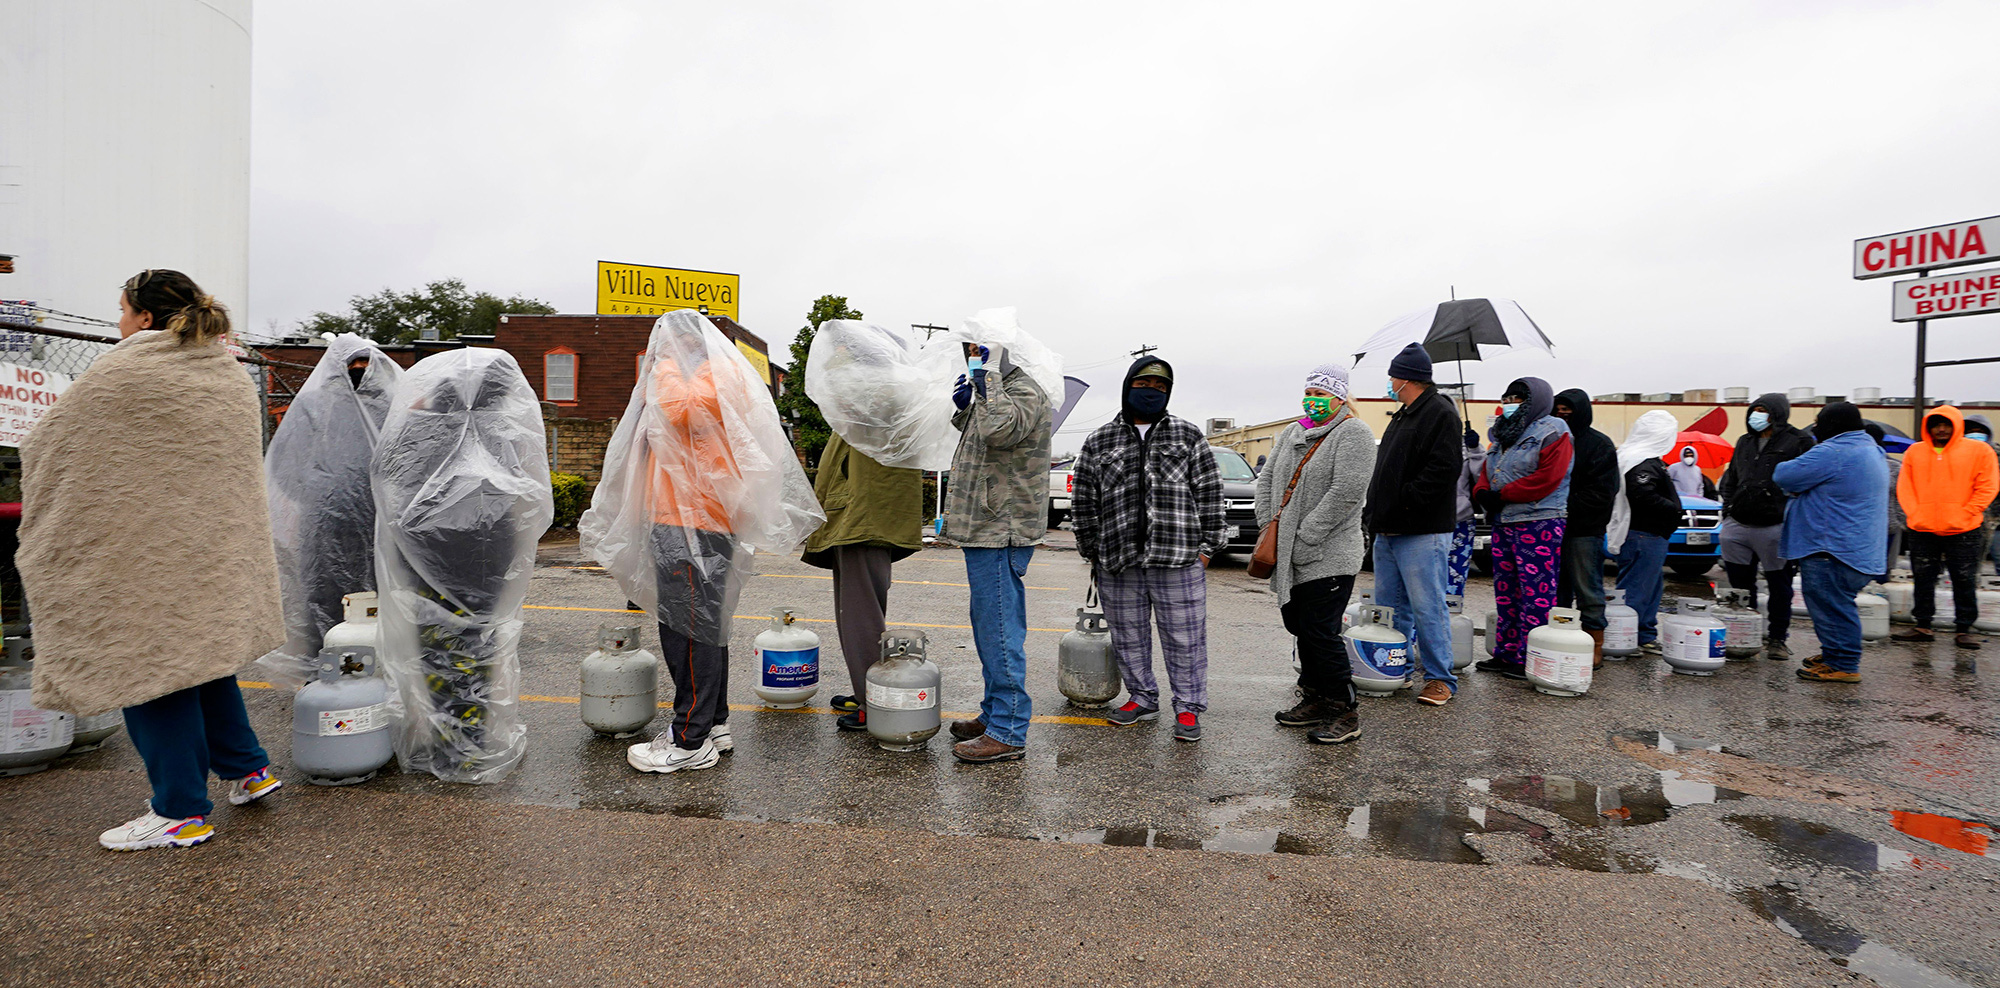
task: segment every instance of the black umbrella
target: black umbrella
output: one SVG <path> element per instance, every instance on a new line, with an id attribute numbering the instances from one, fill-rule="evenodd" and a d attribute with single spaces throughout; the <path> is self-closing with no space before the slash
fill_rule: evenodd
<path id="1" fill-rule="evenodd" d="M 1411 343 L 1421 343 L 1433 361 L 1483 360 L 1481 348 L 1515 347 L 1537 350 L 1552 355 L 1552 343 L 1517 303 L 1507 299 L 1468 299 L 1442 302 L 1401 316 L 1380 329 L 1355 354 L 1355 364 L 1370 358 L 1391 356 Z"/>

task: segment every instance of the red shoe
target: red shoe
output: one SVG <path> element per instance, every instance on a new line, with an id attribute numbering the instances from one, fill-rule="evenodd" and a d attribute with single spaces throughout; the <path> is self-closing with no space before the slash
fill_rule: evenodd
<path id="1" fill-rule="evenodd" d="M 1195 742 L 1202 739 L 1202 731 L 1196 714 L 1189 712 L 1183 712 L 1177 715 L 1174 733 L 1175 739 L 1180 741 Z"/>

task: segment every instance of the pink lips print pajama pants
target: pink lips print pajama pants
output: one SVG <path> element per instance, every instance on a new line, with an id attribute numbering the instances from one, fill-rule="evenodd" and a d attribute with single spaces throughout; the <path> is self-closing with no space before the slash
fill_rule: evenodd
<path id="1" fill-rule="evenodd" d="M 1496 601 L 1497 623 L 1494 660 L 1519 667 L 1525 663 L 1526 640 L 1531 630 L 1547 622 L 1550 609 L 1556 605 L 1560 568 L 1560 552 L 1567 520 L 1561 518 L 1494 525 L 1491 546 Z"/>

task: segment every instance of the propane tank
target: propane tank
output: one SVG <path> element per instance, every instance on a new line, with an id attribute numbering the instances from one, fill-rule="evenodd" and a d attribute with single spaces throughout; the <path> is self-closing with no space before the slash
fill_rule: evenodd
<path id="1" fill-rule="evenodd" d="M 122 710 L 113 710 L 102 713 L 77 718 L 72 745 L 68 751 L 69 755 L 98 750 L 122 725 Z"/>
<path id="2" fill-rule="evenodd" d="M 1759 612 L 1748 606 L 1751 592 L 1741 589 L 1717 589 L 1717 604 L 1710 613 L 1723 624 L 1725 631 L 1724 653 L 1726 658 L 1752 658 L 1763 649 L 1764 619 Z"/>
<path id="3" fill-rule="evenodd" d="M 1463 597 L 1458 595 L 1448 595 L 1446 599 L 1450 620 L 1452 648 L 1452 668 L 1455 672 L 1464 670 L 1474 662 L 1474 627 L 1472 621 L 1463 615 Z"/>
<path id="4" fill-rule="evenodd" d="M 32 661 L 23 661 L 18 664 L 0 665 L 0 777 L 22 775 L 43 770 L 72 746 L 75 718 L 69 714 L 34 707 L 31 700 Z"/>
<path id="5" fill-rule="evenodd" d="M 1975 630 L 1991 633 L 2000 631 L 2000 579 L 1986 578 L 1977 593 L 1977 612 L 1973 626 Z"/>
<path id="6" fill-rule="evenodd" d="M 1078 608 L 1076 629 L 1064 635 L 1059 644 L 1058 689 L 1074 705 L 1086 708 L 1100 708 L 1108 705 L 1120 692 L 1121 680 L 1105 614 L 1091 607 L 1097 602 L 1094 585 L 1084 607 Z"/>
<path id="7" fill-rule="evenodd" d="M 1880 585 L 1880 594 L 1889 602 L 1891 622 L 1896 623 L 1908 624 L 1914 622 L 1913 610 L 1915 593 L 1914 585 L 1909 581 L 1907 571 L 1897 570 L 1892 573 L 1890 582 Z"/>
<path id="8" fill-rule="evenodd" d="M 1341 627 L 1343 633 L 1352 627 L 1359 618 L 1364 608 L 1373 604 L 1372 591 L 1364 591 L 1359 594 L 1359 599 L 1348 606 L 1343 613 Z"/>
<path id="9" fill-rule="evenodd" d="M 293 763 L 312 784 L 340 787 L 367 781 L 393 757 L 388 684 L 377 672 L 377 594 L 369 592 L 343 596 L 343 621 L 327 632 L 317 658 L 318 678 L 304 686 L 293 698 Z"/>
<path id="10" fill-rule="evenodd" d="M 639 647 L 640 627 L 608 621 L 599 627 L 597 648 L 582 661 L 580 672 L 580 715 L 584 723 L 597 733 L 617 738 L 631 737 L 651 723 L 658 711 L 659 660 L 651 653 Z"/>
<path id="11" fill-rule="evenodd" d="M 1792 616 L 1797 617 L 1809 617 L 1809 611 L 1806 605 L 1803 587 L 1803 576 L 1794 576 L 1792 590 L 1793 594 L 1791 608 Z"/>
<path id="12" fill-rule="evenodd" d="M 1694 676 L 1711 676 L 1726 663 L 1725 642 L 1726 629 L 1709 611 L 1708 602 L 1692 598 L 1682 598 L 1674 624 L 1672 637 L 1662 636 L 1663 657 L 1676 673 Z"/>
<path id="13" fill-rule="evenodd" d="M 753 690 L 770 707 L 777 709 L 795 709 L 803 706 L 817 691 L 819 679 L 820 639 L 813 632 L 795 626 L 796 617 L 791 609 L 773 610 L 771 628 L 759 633 L 754 640 L 754 653 L 760 671 Z"/>
<path id="14" fill-rule="evenodd" d="M 1497 612 L 1486 612 L 1483 621 L 1483 634 L 1482 649 L 1488 658 L 1493 658 L 1497 640 Z"/>
<path id="15" fill-rule="evenodd" d="M 1636 610 L 1625 603 L 1625 590 L 1613 589 L 1609 593 L 1605 614 L 1607 624 L 1604 634 L 1603 654 L 1607 660 L 1622 661 L 1631 656 L 1638 654 L 1638 618 Z"/>
<path id="16" fill-rule="evenodd" d="M 1890 605 L 1886 597 L 1877 592 L 1885 589 L 1875 584 L 1869 584 L 1855 598 L 1861 624 L 1861 635 L 1864 641 L 1877 641 L 1888 637 L 1890 633 Z"/>
<path id="17" fill-rule="evenodd" d="M 1407 637 L 1393 626 L 1394 612 L 1392 608 L 1372 604 L 1364 607 L 1354 626 L 1344 633 L 1354 687 L 1361 696 L 1385 697 L 1411 685 L 1411 652 Z"/>
<path id="18" fill-rule="evenodd" d="M 1581 613 L 1577 609 L 1557 607 L 1549 611 L 1549 622 L 1531 630 L 1527 639 L 1526 678 L 1537 691 L 1553 696 L 1574 697 L 1587 692 L 1591 683 L 1596 642 L 1580 625 Z"/>
<path id="19" fill-rule="evenodd" d="M 880 657 L 866 672 L 866 729 L 885 750 L 908 752 L 922 749 L 941 727 L 939 692 L 941 677 L 939 668 L 927 659 L 927 636 L 920 630 L 889 629 L 880 638 Z"/>

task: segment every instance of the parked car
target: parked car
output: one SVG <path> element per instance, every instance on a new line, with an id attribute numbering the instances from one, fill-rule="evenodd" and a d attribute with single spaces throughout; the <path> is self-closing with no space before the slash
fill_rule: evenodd
<path id="1" fill-rule="evenodd" d="M 1226 523 L 1229 527 L 1227 543 L 1223 552 L 1241 551 L 1246 553 L 1254 550 L 1260 535 L 1255 516 L 1256 475 L 1248 461 L 1239 452 L 1221 447 L 1210 447 L 1223 481 Z"/>
<path id="2" fill-rule="evenodd" d="M 1072 469 L 1074 460 L 1065 460 L 1054 464 L 1049 475 L 1049 495 L 1048 524 L 1050 528 L 1059 527 L 1069 516 L 1071 512 L 1074 483 Z"/>

